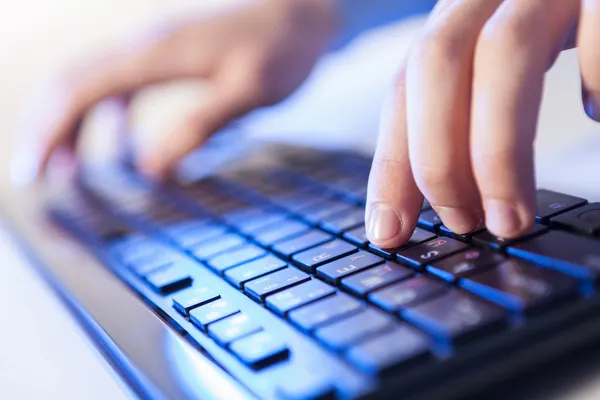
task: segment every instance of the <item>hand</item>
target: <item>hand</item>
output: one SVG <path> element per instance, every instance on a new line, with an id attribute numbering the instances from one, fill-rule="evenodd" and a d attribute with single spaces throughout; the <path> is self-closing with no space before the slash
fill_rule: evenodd
<path id="1" fill-rule="evenodd" d="M 52 97 L 39 111 L 48 113 L 48 105 L 54 106 L 42 127 L 47 136 L 43 139 L 39 166 L 40 172 L 45 171 L 52 155 L 59 149 L 67 149 L 72 152 L 76 144 L 79 124 L 89 109 L 104 98 L 112 97 L 126 102 L 136 91 L 148 85 L 180 78 L 204 78 L 214 85 L 214 94 L 206 106 L 197 109 L 184 119 L 173 131 L 155 153 L 142 155 L 138 161 L 141 168 L 148 173 L 159 177 L 168 172 L 179 159 L 203 143 L 209 136 L 232 120 L 258 107 L 272 104 L 288 96 L 308 75 L 316 61 L 328 45 L 335 30 L 335 14 L 330 0 L 264 0 L 211 19 L 189 21 L 133 48 L 128 48 L 65 73 Z"/>
<path id="2" fill-rule="evenodd" d="M 397 78 L 393 114 L 381 130 L 369 182 L 366 218 L 368 237 L 375 244 L 384 247 L 395 247 L 406 242 L 414 230 L 424 195 L 431 203 L 447 227 L 456 233 L 469 233 L 484 225 L 494 234 L 506 238 L 518 237 L 533 225 L 535 210 L 535 186 L 533 146 L 545 73 L 563 49 L 568 47 L 578 24 L 578 40 L 585 107 L 591 117 L 598 119 L 600 108 L 600 0 L 441 0 L 431 14 L 422 34 L 410 52 Z"/>

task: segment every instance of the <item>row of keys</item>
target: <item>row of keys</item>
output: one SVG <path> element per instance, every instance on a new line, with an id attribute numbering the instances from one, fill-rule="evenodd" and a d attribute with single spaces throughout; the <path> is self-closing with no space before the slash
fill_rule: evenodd
<path id="1" fill-rule="evenodd" d="M 263 330 L 261 326 L 253 321 L 245 314 L 240 312 L 238 308 L 229 301 L 223 298 L 211 289 L 202 287 L 203 288 L 191 288 L 176 295 L 173 299 L 173 306 L 177 311 L 190 320 L 192 324 L 207 333 L 219 344 L 228 349 L 247 365 L 255 369 L 260 369 L 289 357 L 289 348 L 282 342 Z"/>

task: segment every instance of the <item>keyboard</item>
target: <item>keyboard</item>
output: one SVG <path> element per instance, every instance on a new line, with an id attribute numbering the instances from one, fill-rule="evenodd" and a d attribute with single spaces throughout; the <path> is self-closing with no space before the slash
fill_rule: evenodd
<path id="1" fill-rule="evenodd" d="M 542 189 L 537 192 L 536 225 L 519 239 L 503 240 L 483 229 L 466 235 L 455 234 L 445 227 L 433 209 L 425 202 L 415 231 L 407 245 L 389 250 L 371 245 L 365 235 L 364 211 L 370 160 L 352 153 L 282 147 L 269 153 L 269 163 L 239 162 L 200 177 L 158 186 L 125 167 L 83 171 L 75 185 L 48 203 L 51 217 L 85 244 L 165 322 L 261 398 L 292 399 L 431 397 L 435 392 L 447 398 L 473 391 L 490 383 L 482 375 L 499 371 L 515 373 L 535 363 L 541 352 L 550 355 L 585 333 L 584 323 L 593 318 L 600 303 L 596 289 L 600 271 L 600 205 L 572 195 Z"/>

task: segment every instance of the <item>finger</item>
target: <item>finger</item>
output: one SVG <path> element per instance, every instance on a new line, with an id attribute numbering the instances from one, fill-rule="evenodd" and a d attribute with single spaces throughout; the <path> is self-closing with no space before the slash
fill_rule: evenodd
<path id="1" fill-rule="evenodd" d="M 396 247 L 408 241 L 414 229 L 423 200 L 423 196 L 419 191 L 414 180 L 408 154 L 407 132 L 405 119 L 406 111 L 406 75 L 404 67 L 400 72 L 397 79 L 394 107 L 390 114 L 383 117 L 376 150 L 369 177 L 366 216 L 367 236 L 372 244 L 385 248 L 391 248 Z"/>
<path id="2" fill-rule="evenodd" d="M 581 4 L 581 12 L 578 35 L 579 59 L 582 81 L 584 108 L 589 117 L 600 122 L 600 18 L 600 0 L 583 0 Z"/>
<path id="3" fill-rule="evenodd" d="M 482 30 L 476 49 L 471 120 L 472 133 L 471 144 L 472 163 L 485 210 L 487 228 L 499 237 L 513 238 L 523 233 L 532 225 L 535 211 L 535 181 L 533 159 L 533 145 L 546 68 L 556 45 L 564 36 L 578 12 L 578 2 L 561 0 L 533 0 L 525 2 L 518 0 L 506 0 Z"/>
<path id="4" fill-rule="evenodd" d="M 447 226 L 454 232 L 463 234 L 476 230 L 483 222 L 480 198 L 472 171 L 469 150 L 469 129 L 471 94 L 472 62 L 478 35 L 485 23 L 498 7 L 502 0 L 456 0 L 444 13 L 427 25 L 424 34 L 410 58 L 407 73 L 407 100 L 409 153 L 417 185 Z"/>
<path id="5" fill-rule="evenodd" d="M 211 135 L 224 127 L 230 122 L 263 104 L 261 95 L 258 89 L 243 82 L 233 81 L 220 86 L 216 86 L 214 94 L 207 104 L 188 115 L 181 124 L 172 131 L 157 147 L 154 151 L 141 157 L 139 167 L 142 172 L 157 179 L 162 179 L 171 172 L 179 160 L 203 144 Z"/>
<path id="6" fill-rule="evenodd" d="M 210 73 L 209 66 L 198 59 L 185 54 L 183 46 L 177 44 L 182 40 L 181 34 L 174 34 L 148 44 L 134 51 L 126 49 L 93 61 L 72 71 L 53 88 L 53 95 L 57 104 L 49 121 L 42 127 L 46 132 L 41 153 L 39 173 L 44 171 L 53 152 L 60 147 L 72 148 L 77 138 L 79 127 L 86 112 L 97 103 L 106 97 L 125 97 L 144 86 L 175 78 L 195 76 L 205 76 Z"/>
<path id="7" fill-rule="evenodd" d="M 378 137 L 377 146 L 374 156 L 369 178 L 365 221 L 367 236 L 372 244 L 385 248 L 391 248 L 399 246 L 407 242 L 414 230 L 423 200 L 423 196 L 418 189 L 414 180 L 408 153 L 408 148 L 406 118 L 406 68 L 404 64 L 396 78 L 393 96 L 395 101 L 384 111 Z M 441 14 L 452 4 L 454 0 L 441 0 L 430 15 L 429 21 L 433 20 Z"/>

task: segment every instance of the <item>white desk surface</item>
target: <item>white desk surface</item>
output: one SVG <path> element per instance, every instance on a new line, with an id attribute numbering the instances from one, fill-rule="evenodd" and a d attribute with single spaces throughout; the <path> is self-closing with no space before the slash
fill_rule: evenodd
<path id="1" fill-rule="evenodd" d="M 118 399 L 130 397 L 129 392 L 118 380 L 45 283 L 23 260 L 4 231 L 0 230 L 0 302 L 3 306 L 3 323 L 0 332 L 0 397 L 10 399 Z M 8 159 L 21 113 L 38 82 L 51 68 L 90 52 L 91 48 L 116 42 L 120 36 L 141 24 L 189 9 L 207 9 L 225 4 L 225 0 L 181 1 L 131 0 L 125 2 L 114 0 L 57 0 L 50 2 L 42 0 L 22 0 L 18 2 L 0 2 L 0 86 L 0 175 L 7 180 Z M 328 145 L 343 140 L 348 146 L 372 149 L 382 96 L 411 35 L 421 22 L 413 21 L 404 26 L 384 29 L 323 63 L 307 85 L 274 113 L 258 113 L 253 119 L 254 127 L 268 135 L 285 133 L 291 140 L 304 141 L 303 135 L 294 136 L 294 132 L 328 132 L 327 136 L 320 135 L 320 145 Z M 543 106 L 537 146 L 538 185 L 600 200 L 599 182 L 600 128 L 584 117 L 579 100 L 579 83 L 575 53 L 571 52 L 561 59 L 549 74 Z M 156 109 L 175 110 L 177 105 L 196 98 L 196 89 L 149 93 L 146 103 L 139 106 L 135 116 L 146 134 L 156 134 L 176 116 L 177 111 L 157 120 Z M 571 398 L 587 399 L 600 396 L 600 378 L 574 388 Z M 397 53 L 389 52 L 390 47 L 398 49 Z M 319 102 L 305 100 L 319 98 Z M 346 116 L 336 120 L 335 115 Z"/>

